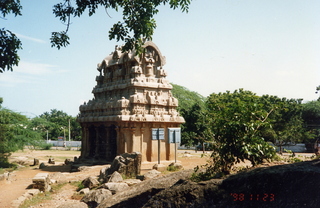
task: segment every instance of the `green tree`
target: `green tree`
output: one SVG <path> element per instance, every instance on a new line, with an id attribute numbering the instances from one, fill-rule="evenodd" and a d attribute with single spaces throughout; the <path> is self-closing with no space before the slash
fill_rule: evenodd
<path id="1" fill-rule="evenodd" d="M 261 97 L 261 101 L 266 107 L 275 109 L 269 118 L 270 127 L 262 129 L 262 133 L 263 137 L 274 144 L 280 148 L 280 153 L 282 153 L 282 146 L 289 145 L 294 145 L 298 142 L 300 142 L 308 135 L 303 125 L 303 120 L 301 115 L 302 109 L 301 99 L 293 99 L 279 98 L 276 96 L 265 95 Z"/>
<path id="2" fill-rule="evenodd" d="M 89 16 L 93 15 L 100 6 L 106 9 L 112 9 L 122 12 L 123 20 L 115 23 L 109 32 L 109 38 L 110 40 L 114 39 L 118 41 L 124 41 L 125 43 L 123 50 L 128 50 L 136 48 L 137 52 L 142 50 L 142 45 L 145 40 L 151 40 L 156 27 L 156 23 L 154 16 L 159 12 L 158 8 L 162 5 L 168 5 L 173 9 L 180 8 L 183 12 L 187 12 L 190 4 L 191 0 L 89 0 L 64 0 L 53 6 L 53 12 L 56 17 L 66 25 L 66 30 L 58 32 L 52 32 L 51 41 L 52 47 L 60 48 L 69 45 L 69 38 L 68 34 L 71 18 L 76 17 L 80 17 L 87 11 Z M 19 58 L 17 52 L 21 47 L 21 42 L 15 35 L 8 30 L 1 29 L 0 32 L 0 44 L 1 64 L 0 73 L 6 70 L 12 70 L 13 66 L 18 64 Z M 22 7 L 19 0 L 0 0 L 0 11 L 4 19 L 7 14 L 21 15 Z"/>
<path id="3" fill-rule="evenodd" d="M 191 108 L 190 110 L 186 111 L 182 109 L 185 121 L 186 121 L 182 126 L 182 144 L 184 144 L 187 146 L 193 146 L 199 144 L 202 146 L 203 153 L 205 150 L 205 146 L 203 145 L 207 142 L 211 142 L 212 140 L 212 136 L 210 132 L 207 120 L 208 120 L 207 115 L 205 110 L 199 103 L 195 103 Z"/>
<path id="4" fill-rule="evenodd" d="M 20 59 L 18 55 L 18 50 L 22 49 L 22 45 L 20 40 L 18 39 L 16 35 L 9 30 L 7 30 L 4 28 L 0 28 L 0 58 L 1 56 L 0 63 L 0 73 L 5 72 L 3 71 L 8 70 L 12 71 L 13 70 L 13 66 L 18 65 Z M 5 19 L 6 16 L 11 13 L 15 15 L 15 16 L 20 15 L 21 15 L 21 11 L 22 7 L 19 0 L 3 0 L 1 1 L 0 2 L 0 15 L 2 15 L 1 19 Z"/>
<path id="5" fill-rule="evenodd" d="M 191 146 L 197 145 L 199 143 L 203 145 L 204 142 L 210 140 L 210 136 L 209 138 L 205 118 L 206 120 L 205 103 L 205 97 L 196 92 L 190 90 L 182 86 L 175 84 L 170 83 L 173 87 L 172 92 L 173 96 L 178 99 L 179 103 L 178 108 L 179 113 L 184 117 L 185 121 L 181 126 L 182 134 L 182 145 Z"/>
<path id="6" fill-rule="evenodd" d="M 264 159 L 271 159 L 275 153 L 274 148 L 269 145 L 262 137 L 259 130 L 264 127 L 270 124 L 267 119 L 274 110 L 273 108 L 266 108 L 262 103 L 261 105 L 259 96 L 251 92 L 242 89 L 234 91 L 233 94 L 229 92 L 216 94 L 214 93 L 210 95 L 207 101 L 207 106 L 209 114 L 211 130 L 214 136 L 215 148 L 212 155 L 213 165 L 209 168 L 208 172 L 229 172 L 234 164 L 241 162 L 239 161 L 249 160 L 254 165 L 262 163 Z"/>
<path id="7" fill-rule="evenodd" d="M 183 111 L 190 111 L 193 106 L 193 105 L 197 103 L 201 108 L 204 108 L 206 98 L 198 93 L 190 90 L 185 87 L 175 84 L 171 83 L 172 87 L 173 85 L 172 93 L 174 97 L 178 99 L 179 103 L 178 110 L 183 116 Z"/>
<path id="8" fill-rule="evenodd" d="M 37 146 L 41 145 L 41 137 L 38 132 L 28 128 L 29 123 L 29 119 L 25 116 L 2 107 L 1 106 L 3 100 L 1 97 L 0 102 L 0 167 L 6 167 L 8 164 L 8 158 L 12 152 L 22 149 L 27 145 L 33 146 Z"/>
<path id="9" fill-rule="evenodd" d="M 60 136 L 64 136 L 66 140 L 67 139 L 69 134 L 69 119 L 70 121 L 70 130 L 71 138 L 73 138 L 73 140 L 81 140 L 81 128 L 75 117 L 73 117 L 64 112 L 60 110 L 55 109 L 51 109 L 51 111 L 49 112 L 45 112 L 38 117 L 42 119 L 44 119 L 47 123 L 48 121 L 48 126 L 49 138 L 53 139 L 57 139 Z"/>
<path id="10" fill-rule="evenodd" d="M 320 101 L 313 101 L 303 104 L 302 113 L 302 117 L 304 121 L 304 125 L 309 134 L 308 135 L 304 140 L 307 150 L 312 151 L 314 151 L 314 144 L 316 140 L 320 141 Z"/>

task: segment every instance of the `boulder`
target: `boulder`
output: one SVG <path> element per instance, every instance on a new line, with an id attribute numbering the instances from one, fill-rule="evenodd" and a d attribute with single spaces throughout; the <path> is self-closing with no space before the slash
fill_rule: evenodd
<path id="1" fill-rule="evenodd" d="M 96 189 L 98 190 L 93 190 L 86 194 L 80 201 L 85 203 L 90 207 L 96 207 L 103 201 L 108 199 L 112 194 L 110 190 L 104 189 Z"/>
<path id="2" fill-rule="evenodd" d="M 33 184 L 33 188 L 35 189 L 39 189 L 41 191 L 46 192 L 44 191 L 49 191 L 51 190 L 51 186 L 49 185 L 50 183 L 49 174 L 47 173 L 38 173 L 32 180 Z"/>
<path id="3" fill-rule="evenodd" d="M 65 174 L 64 174 L 60 172 L 55 172 L 57 173 L 53 173 L 49 174 L 49 179 L 51 180 L 55 180 L 57 184 L 58 183 L 64 183 L 68 182 L 68 180 Z"/>
<path id="4" fill-rule="evenodd" d="M 160 175 L 162 173 L 154 169 L 152 170 L 147 172 L 144 176 L 144 180 L 151 179 Z"/>
<path id="5" fill-rule="evenodd" d="M 82 189 L 77 193 L 82 194 L 86 194 L 90 192 L 90 189 L 88 188 L 84 188 Z"/>
<path id="6" fill-rule="evenodd" d="M 98 180 L 102 183 L 107 182 L 108 178 L 107 172 L 110 167 L 110 164 L 109 166 L 103 167 L 100 171 L 99 178 Z"/>
<path id="7" fill-rule="evenodd" d="M 128 184 L 124 183 L 119 183 L 109 182 L 111 183 L 107 183 L 103 184 L 103 188 L 110 190 L 113 193 L 111 194 L 115 194 L 117 193 L 125 190 L 129 187 Z"/>
<path id="8" fill-rule="evenodd" d="M 122 176 L 121 175 L 121 174 L 116 171 L 110 176 L 110 177 L 108 181 L 108 183 L 111 182 L 122 182 L 123 180 Z"/>
<path id="9" fill-rule="evenodd" d="M 107 171 L 107 175 L 111 175 L 112 173 L 116 171 L 128 177 L 135 177 L 135 176 L 140 174 L 141 168 L 141 163 L 142 157 L 141 153 L 137 152 L 132 152 L 134 153 L 125 153 L 118 156 L 114 159 L 110 167 Z"/>
<path id="10" fill-rule="evenodd" d="M 82 181 L 82 185 L 87 188 L 91 189 L 96 187 L 99 186 L 99 181 L 95 178 L 91 176 L 86 178 Z"/>
<path id="11" fill-rule="evenodd" d="M 127 184 L 129 185 L 127 186 L 132 186 L 137 184 L 141 182 L 141 180 L 139 179 L 126 179 L 122 181 Z"/>
<path id="12" fill-rule="evenodd" d="M 103 201 L 97 208 L 114 207 L 142 207 L 149 199 L 160 191 L 172 186 L 180 179 L 189 179 L 194 170 L 189 170 L 185 170 L 169 174 L 159 177 L 157 177 L 151 180 L 146 180 L 139 183 L 133 186 L 127 187 L 129 188 L 124 191 L 116 194 Z"/>

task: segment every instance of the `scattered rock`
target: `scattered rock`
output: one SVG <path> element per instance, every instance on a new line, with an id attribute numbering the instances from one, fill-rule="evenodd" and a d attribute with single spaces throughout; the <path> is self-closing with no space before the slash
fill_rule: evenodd
<path id="1" fill-rule="evenodd" d="M 127 184 L 129 185 L 127 186 L 132 186 L 137 184 L 141 182 L 141 180 L 139 179 L 126 179 L 122 181 Z"/>
<path id="2" fill-rule="evenodd" d="M 110 190 L 104 189 L 96 189 L 98 190 L 93 190 L 86 194 L 80 201 L 85 203 L 90 207 L 96 207 L 103 201 L 108 199 L 112 194 Z"/>
<path id="3" fill-rule="evenodd" d="M 0 181 L 4 180 L 8 180 L 9 176 L 10 173 L 6 171 L 7 172 L 5 172 L 2 174 L 0 174 Z"/>
<path id="4" fill-rule="evenodd" d="M 100 171 L 99 178 L 98 180 L 102 183 L 107 182 L 108 178 L 107 172 L 110 167 L 110 164 L 109 166 L 103 167 Z"/>
<path id="5" fill-rule="evenodd" d="M 126 191 L 118 193 L 110 197 L 102 202 L 97 208 L 114 207 L 141 207 L 154 195 L 160 191 L 173 185 L 180 179 L 186 179 L 190 177 L 194 170 L 184 170 L 182 171 L 176 172 L 159 177 L 155 178 L 152 180 L 147 180 L 137 184 L 134 186 L 130 186 Z"/>
<path id="6" fill-rule="evenodd" d="M 39 165 L 39 159 L 35 158 L 34 157 L 34 162 L 33 166 Z"/>
<path id="7" fill-rule="evenodd" d="M 88 188 L 84 188 L 82 189 L 77 193 L 82 194 L 86 194 L 90 192 L 90 189 Z"/>
<path id="8" fill-rule="evenodd" d="M 173 163 L 169 164 L 169 169 L 177 170 L 181 170 L 183 168 L 182 164 L 178 163 Z"/>
<path id="9" fill-rule="evenodd" d="M 156 164 L 153 166 L 153 170 L 154 169 L 158 171 L 163 172 L 167 170 L 167 167 L 165 165 L 161 164 Z"/>
<path id="10" fill-rule="evenodd" d="M 91 189 L 96 187 L 99 186 L 99 183 L 97 179 L 91 176 L 86 178 L 82 181 L 82 185 L 87 188 Z"/>
<path id="11" fill-rule="evenodd" d="M 71 164 L 72 163 L 71 159 L 65 159 L 64 164 L 67 165 Z"/>
<path id="12" fill-rule="evenodd" d="M 42 169 L 46 167 L 45 163 L 42 162 L 39 166 L 39 169 Z"/>
<path id="13" fill-rule="evenodd" d="M 33 188 L 35 189 L 39 189 L 41 191 L 46 192 L 44 191 L 49 191 L 51 190 L 51 186 L 48 184 L 50 184 L 50 180 L 48 176 L 50 174 L 46 173 L 38 173 L 32 180 L 33 184 Z"/>
<path id="14" fill-rule="evenodd" d="M 137 152 L 132 152 L 134 153 L 125 153 L 118 156 L 114 159 L 109 169 L 107 169 L 107 175 L 111 175 L 112 173 L 116 171 L 128 177 L 135 177 L 135 176 L 140 174 L 141 168 L 141 161 L 142 157 L 141 153 Z"/>
<path id="15" fill-rule="evenodd" d="M 162 173 L 154 169 L 152 170 L 147 172 L 144 176 L 144 180 L 151 179 L 160 175 Z"/>
<path id="16" fill-rule="evenodd" d="M 117 193 L 125 190 L 129 187 L 127 183 L 119 183 L 109 182 L 111 183 L 107 183 L 103 184 L 103 188 L 110 190 L 113 193 L 111 194 L 115 194 Z"/>
<path id="17" fill-rule="evenodd" d="M 55 164 L 55 162 L 54 158 L 49 158 L 48 163 L 51 164 Z"/>
<path id="18" fill-rule="evenodd" d="M 122 176 L 121 175 L 121 174 L 116 171 L 110 176 L 110 177 L 108 181 L 108 183 L 111 182 L 122 182 L 123 180 Z"/>
<path id="19" fill-rule="evenodd" d="M 60 172 L 55 172 L 57 173 L 53 173 L 49 174 L 49 178 L 50 180 L 54 180 L 58 183 L 64 183 L 68 182 L 66 175 Z"/>
<path id="20" fill-rule="evenodd" d="M 192 157 L 192 155 L 190 154 L 184 154 L 183 157 Z"/>

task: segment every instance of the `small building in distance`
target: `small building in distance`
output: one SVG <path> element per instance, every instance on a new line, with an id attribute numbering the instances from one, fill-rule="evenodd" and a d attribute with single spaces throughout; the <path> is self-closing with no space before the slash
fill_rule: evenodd
<path id="1" fill-rule="evenodd" d="M 94 159 L 97 163 L 111 162 L 117 155 L 127 152 L 140 152 L 142 155 L 142 161 L 158 161 L 158 140 L 152 140 L 152 131 L 157 128 L 162 128 L 162 140 L 160 140 L 160 160 L 173 160 L 175 152 L 174 143 L 169 143 L 168 134 L 168 128 L 178 128 L 184 120 L 177 111 L 178 101 L 171 93 L 172 86 L 166 78 L 167 74 L 163 67 L 166 61 L 158 48 L 154 43 L 149 41 L 144 44 L 144 51 L 141 55 L 136 55 L 135 51 L 122 52 L 120 47 L 116 46 L 115 50 L 100 63 L 97 68 L 99 74 L 96 78 L 97 83 L 93 90 L 94 98 L 85 103 L 79 107 L 80 112 L 77 119 L 82 128 L 82 135 L 81 160 L 90 160 Z"/>

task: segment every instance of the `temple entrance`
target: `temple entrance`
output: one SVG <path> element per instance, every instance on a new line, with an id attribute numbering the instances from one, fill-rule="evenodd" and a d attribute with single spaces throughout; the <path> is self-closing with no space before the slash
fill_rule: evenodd
<path id="1" fill-rule="evenodd" d="M 87 156 L 91 157 L 94 157 L 96 153 L 96 131 L 94 126 L 90 126 L 89 129 L 89 155 Z"/>
<path id="2" fill-rule="evenodd" d="M 106 159 L 107 161 L 111 161 L 116 157 L 117 153 L 117 136 L 116 127 L 115 125 L 111 125 L 108 129 L 107 145 L 106 152 Z"/>
<path id="3" fill-rule="evenodd" d="M 106 138 L 107 134 L 106 129 L 104 125 L 101 125 L 98 129 L 98 158 L 101 159 L 105 159 L 105 157 L 107 150 L 107 142 Z"/>

